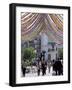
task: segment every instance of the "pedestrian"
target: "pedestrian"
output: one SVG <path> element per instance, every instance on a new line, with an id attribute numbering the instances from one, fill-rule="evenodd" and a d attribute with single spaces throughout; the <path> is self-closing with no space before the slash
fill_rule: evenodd
<path id="1" fill-rule="evenodd" d="M 46 73 L 45 61 L 44 58 L 41 63 L 42 72 L 42 76 L 44 76 Z"/>
<path id="2" fill-rule="evenodd" d="M 52 61 L 53 71 L 55 71 L 55 65 L 54 67 L 55 62 L 54 58 Z"/>
<path id="3" fill-rule="evenodd" d="M 26 64 L 23 60 L 22 62 L 22 65 L 21 66 L 23 75 L 25 78 L 26 70 Z"/>
<path id="4" fill-rule="evenodd" d="M 39 77 L 40 75 L 40 61 L 38 61 L 37 68 L 37 73 Z"/>
<path id="5" fill-rule="evenodd" d="M 47 64 L 46 60 L 45 63 L 45 73 L 46 75 Z"/>
<path id="6" fill-rule="evenodd" d="M 55 61 L 54 65 L 54 69 L 56 73 L 56 75 L 61 75 L 63 67 L 63 65 L 62 65 L 60 60 L 58 59 L 59 60 Z"/>
<path id="7" fill-rule="evenodd" d="M 55 61 L 55 63 L 53 65 L 53 69 L 55 72 L 57 76 L 58 69 L 57 66 L 58 68 L 57 63 L 57 61 Z"/>
<path id="8" fill-rule="evenodd" d="M 24 78 L 25 77 L 26 69 L 26 67 L 22 65 L 22 70 Z"/>
<path id="9" fill-rule="evenodd" d="M 63 71 L 63 66 L 60 60 L 58 62 L 57 60 L 58 71 L 58 75 L 61 75 Z"/>
<path id="10" fill-rule="evenodd" d="M 48 72 L 50 73 L 51 66 L 51 62 L 48 62 Z"/>

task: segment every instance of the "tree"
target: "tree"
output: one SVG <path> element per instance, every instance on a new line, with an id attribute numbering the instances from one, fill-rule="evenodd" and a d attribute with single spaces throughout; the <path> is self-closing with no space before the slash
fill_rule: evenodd
<path id="1" fill-rule="evenodd" d="M 28 48 L 24 48 L 23 53 L 23 60 L 27 65 L 31 65 L 35 57 L 36 53 L 33 51 L 35 51 L 34 48 L 30 47 Z"/>

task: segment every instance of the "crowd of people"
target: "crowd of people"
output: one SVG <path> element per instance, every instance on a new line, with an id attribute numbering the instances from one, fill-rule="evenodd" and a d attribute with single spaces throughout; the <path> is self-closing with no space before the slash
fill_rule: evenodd
<path id="1" fill-rule="evenodd" d="M 48 67 L 48 73 L 50 73 L 51 69 L 52 66 L 53 71 L 55 74 L 56 75 L 63 75 L 63 63 L 59 58 L 56 60 L 52 60 L 49 62 L 45 61 L 44 57 L 43 59 L 39 60 L 41 59 L 38 59 L 36 65 L 37 71 L 37 75 L 40 76 L 42 72 L 42 76 L 46 75 L 46 71 Z M 22 65 L 22 69 L 23 75 L 24 77 L 26 73 L 26 67 Z"/>
<path id="2" fill-rule="evenodd" d="M 63 75 L 63 64 L 60 59 L 49 61 L 51 62 L 47 62 L 43 59 L 42 61 L 38 61 L 37 69 L 38 68 L 37 70 L 38 74 L 39 77 L 41 70 L 42 72 L 43 77 L 46 73 L 47 68 L 48 68 L 48 72 L 49 74 L 51 70 L 51 66 L 52 68 L 55 73 L 55 75 Z"/>

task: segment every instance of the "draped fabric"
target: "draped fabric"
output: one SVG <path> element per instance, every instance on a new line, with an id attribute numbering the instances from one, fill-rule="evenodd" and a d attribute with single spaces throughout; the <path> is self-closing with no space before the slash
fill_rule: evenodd
<path id="1" fill-rule="evenodd" d="M 63 42 L 63 15 L 61 14 L 54 14 L 40 13 L 31 13 L 25 12 L 27 13 L 21 13 L 21 39 L 25 41 L 32 40 L 38 35 L 40 34 L 40 32 L 46 33 L 47 37 L 48 35 L 49 40 L 53 41 L 59 44 L 62 44 Z"/>

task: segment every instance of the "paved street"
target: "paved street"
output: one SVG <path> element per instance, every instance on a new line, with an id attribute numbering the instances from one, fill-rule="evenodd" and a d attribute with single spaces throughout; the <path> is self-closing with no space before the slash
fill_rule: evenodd
<path id="1" fill-rule="evenodd" d="M 37 77 L 37 75 L 38 77 L 37 72 L 35 72 L 31 71 L 30 73 L 26 73 L 25 77 Z M 52 76 L 53 75 L 52 66 L 49 74 L 49 70 L 47 68 L 46 73 L 47 74 L 43 76 Z M 42 76 L 42 72 L 40 72 L 40 76 Z M 22 76 L 23 76 L 23 75 L 22 74 Z"/>

